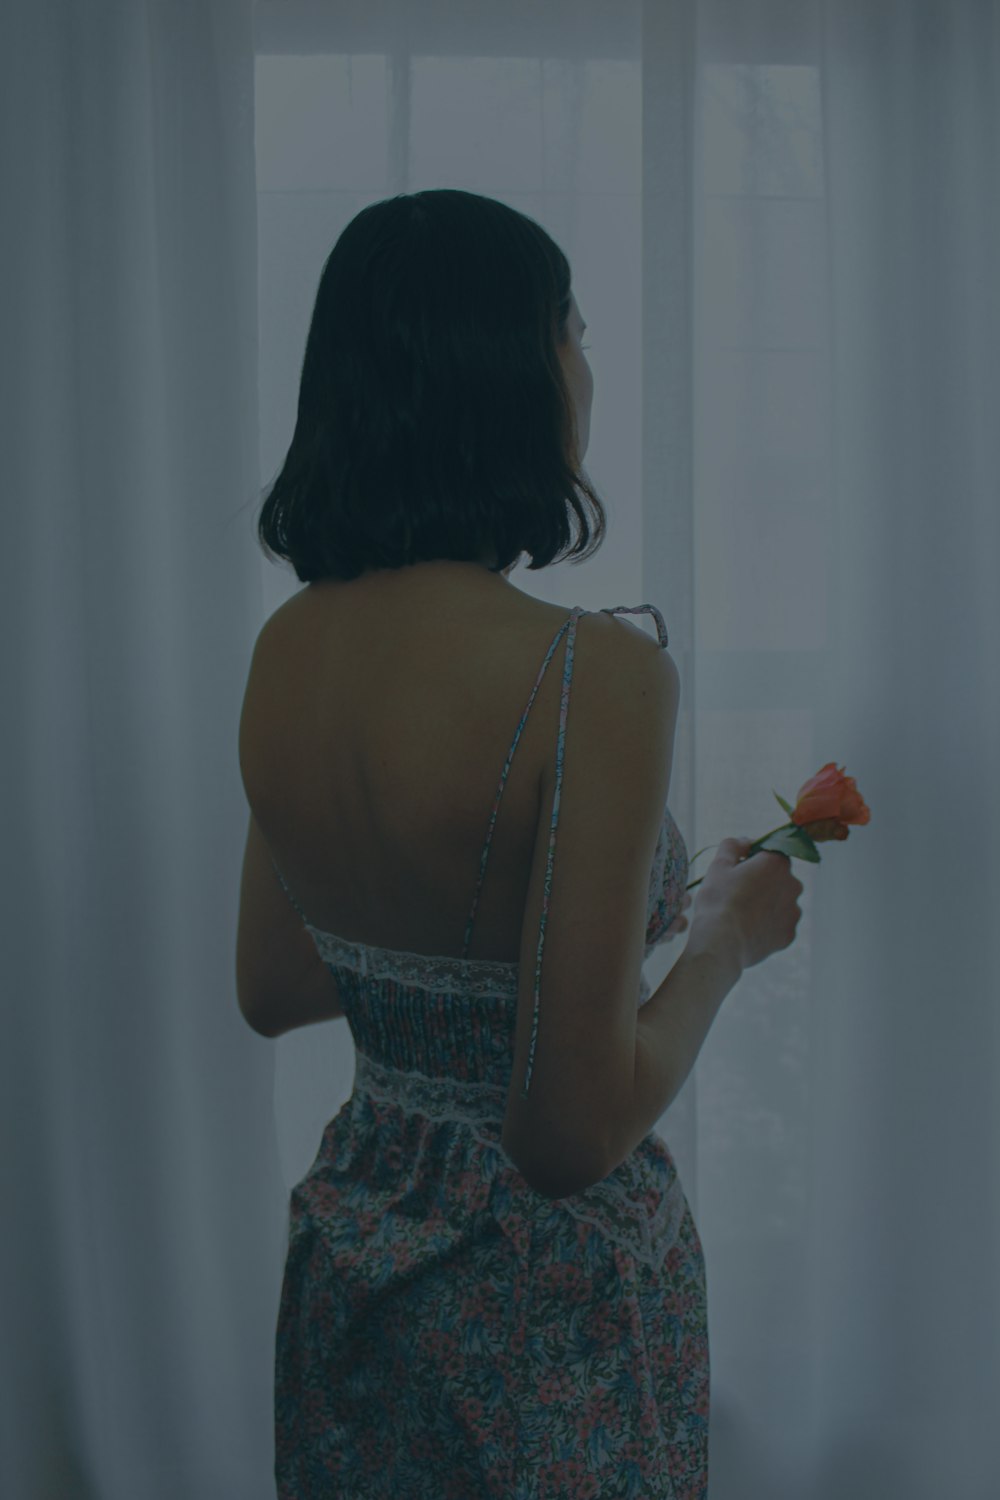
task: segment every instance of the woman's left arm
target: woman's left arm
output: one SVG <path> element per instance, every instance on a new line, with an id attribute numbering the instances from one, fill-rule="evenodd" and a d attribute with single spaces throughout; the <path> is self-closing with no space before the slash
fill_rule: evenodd
<path id="1" fill-rule="evenodd" d="M 239 1009 L 249 1025 L 262 1036 L 275 1037 L 287 1031 L 343 1015 L 336 979 L 320 956 L 300 914 L 293 907 L 276 874 L 263 835 L 251 811 L 242 871 L 236 954 L 236 981 Z"/>

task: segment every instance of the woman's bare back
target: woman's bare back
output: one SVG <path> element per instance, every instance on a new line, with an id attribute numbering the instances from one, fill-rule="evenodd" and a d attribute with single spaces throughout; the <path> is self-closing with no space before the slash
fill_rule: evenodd
<path id="1" fill-rule="evenodd" d="M 534 598 L 477 565 L 443 561 L 367 574 L 353 581 L 309 584 L 273 614 L 263 629 L 246 692 L 240 735 L 240 762 L 248 801 L 278 866 L 312 925 L 352 942 L 423 954 L 460 956 L 494 798 L 507 754 L 543 658 L 570 610 Z M 542 794 L 551 796 L 564 640 L 543 679 L 514 755 L 499 810 L 468 957 L 516 964 Z M 600 614 L 584 616 L 582 640 L 611 623 Z"/>

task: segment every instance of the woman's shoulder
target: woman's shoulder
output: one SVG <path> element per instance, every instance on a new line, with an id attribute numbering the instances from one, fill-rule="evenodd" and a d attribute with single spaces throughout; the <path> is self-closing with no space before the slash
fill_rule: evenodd
<path id="1" fill-rule="evenodd" d="M 576 613 L 575 657 L 593 657 L 609 671 L 657 672 L 652 660 L 664 657 L 659 672 L 676 671 L 664 647 L 665 632 L 659 612 L 649 606 L 621 606 L 635 611 L 632 616 L 599 607 L 569 606 L 527 593 L 503 577 L 477 567 L 429 565 L 399 570 L 384 570 L 344 582 L 329 579 L 305 586 L 273 611 L 260 631 L 259 641 L 298 650 L 305 641 L 352 642 L 376 649 L 381 640 L 420 650 L 429 642 L 449 641 L 448 655 L 454 664 L 468 651 L 482 666 L 493 655 L 509 665 L 524 652 L 537 651 L 539 641 L 553 641 Z M 657 619 L 653 634 L 637 621 L 649 618 L 647 607 Z"/>

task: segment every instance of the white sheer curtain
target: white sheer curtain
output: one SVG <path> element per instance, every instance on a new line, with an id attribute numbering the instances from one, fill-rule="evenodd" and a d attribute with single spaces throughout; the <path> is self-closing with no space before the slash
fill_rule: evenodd
<path id="1" fill-rule="evenodd" d="M 264 562 L 254 545 L 252 497 L 275 471 L 291 433 L 303 341 L 322 258 L 360 206 L 400 191 L 453 185 L 501 198 L 541 220 L 570 256 L 596 381 L 588 470 L 609 505 L 610 538 L 589 564 L 512 575 L 518 587 L 567 604 L 657 603 L 684 683 L 670 804 L 692 852 L 731 833 L 762 833 L 805 778 L 831 759 L 857 778 L 873 820 L 807 867 L 797 943 L 744 976 L 719 1015 L 693 1075 L 663 1122 L 706 1248 L 712 1349 L 711 1500 L 997 1500 L 1000 1368 L 996 947 L 1000 644 L 1000 440 L 999 5 L 988 1 L 580 0 L 473 10 L 456 0 L 354 7 L 224 1 L 126 6 L 8 0 L 2 117 L 4 518 L 3 580 L 5 857 L 0 1491 L 18 1500 L 256 1500 L 272 1494 L 271 1359 L 288 1195 L 351 1086 L 353 1055 L 345 1022 L 262 1042 L 238 1017 L 232 960 L 245 809 L 235 753 L 239 707 L 255 629 L 298 582 Z M 676 956 L 676 943 L 647 967 L 655 984 Z"/>
<path id="2" fill-rule="evenodd" d="M 249 0 L 78 4 L 71 0 L 6 0 L 2 33 L 2 328 L 3 513 L 0 602 L 5 728 L 0 740 L 3 832 L 2 1230 L 0 1234 L 0 1493 L 4 1500 L 264 1500 L 269 1494 L 273 1321 L 283 1254 L 283 1191 L 271 1113 L 271 1050 L 241 1022 L 234 991 L 234 933 L 246 812 L 236 759 L 238 719 L 250 648 L 263 611 L 258 550 L 245 526 L 229 521 L 258 484 L 253 10 Z"/>

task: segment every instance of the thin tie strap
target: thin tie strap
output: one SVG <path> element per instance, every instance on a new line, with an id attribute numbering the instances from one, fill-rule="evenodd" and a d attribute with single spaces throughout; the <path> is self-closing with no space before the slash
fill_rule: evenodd
<path id="1" fill-rule="evenodd" d="M 568 631 L 565 662 L 561 693 L 556 762 L 556 775 L 538 942 L 536 954 L 532 1027 L 527 1068 L 522 1097 L 528 1096 L 536 1046 L 539 1015 L 541 966 L 552 879 L 556 833 L 562 785 L 565 734 L 577 623 L 580 616 L 590 612 L 576 605 L 557 633 L 546 654 L 518 726 L 505 763 L 491 814 L 485 843 L 482 854 L 479 875 L 467 924 L 462 953 L 463 960 L 467 955 L 497 815 L 510 766 L 525 723 L 546 669 L 563 634 Z M 603 609 L 604 614 L 652 612 L 657 628 L 658 642 L 662 650 L 668 643 L 667 631 L 661 614 L 655 606 L 646 604 L 637 606 L 616 606 Z"/>

